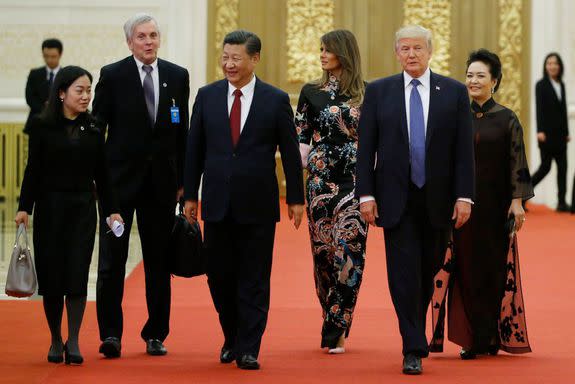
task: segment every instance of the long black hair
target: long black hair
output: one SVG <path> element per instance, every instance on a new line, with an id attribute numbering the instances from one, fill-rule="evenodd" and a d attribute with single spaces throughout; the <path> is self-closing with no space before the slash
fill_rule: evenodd
<path id="1" fill-rule="evenodd" d="M 560 55 L 559 54 L 555 52 L 550 52 L 545 58 L 543 65 L 543 77 L 545 78 L 549 78 L 549 76 L 546 70 L 546 66 L 547 60 L 551 57 L 556 57 L 556 59 L 559 65 L 560 69 L 559 68 L 558 79 L 561 83 L 564 70 L 564 67 L 563 62 Z"/>
<path id="2" fill-rule="evenodd" d="M 92 83 L 93 76 L 86 70 L 77 66 L 67 66 L 60 69 L 55 77 L 52 88 L 51 88 L 47 104 L 42 113 L 41 118 L 47 121 L 54 122 L 60 119 L 63 115 L 63 109 L 62 102 L 60 99 L 60 91 L 66 92 L 71 85 L 79 78 L 86 75 Z"/>

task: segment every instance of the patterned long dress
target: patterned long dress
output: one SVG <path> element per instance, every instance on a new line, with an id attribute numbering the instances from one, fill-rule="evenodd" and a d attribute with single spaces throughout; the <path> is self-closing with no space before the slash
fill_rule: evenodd
<path id="1" fill-rule="evenodd" d="M 317 294 L 323 310 L 323 322 L 321 347 L 334 348 L 341 335 L 348 336 L 352 322 L 355 307 L 364 269 L 367 225 L 360 215 L 358 199 L 354 198 L 356 158 L 360 109 L 349 104 L 350 98 L 339 94 L 339 83 L 335 77 L 331 76 L 329 82 L 320 88 L 317 84 L 307 84 L 302 88 L 295 117 L 296 127 L 300 143 L 311 145 L 311 150 L 308 157 L 307 200 L 307 210 L 314 266 L 314 276 Z"/>
<path id="2" fill-rule="evenodd" d="M 526 200 L 534 196 L 523 141 L 523 130 L 515 113 L 490 99 L 482 106 L 472 103 L 475 150 L 476 195 L 470 219 L 462 228 L 454 232 L 454 247 L 455 261 L 449 296 L 448 325 L 449 339 L 466 349 L 472 349 L 478 353 L 485 353 L 491 347 L 499 347 L 510 353 L 521 353 L 530 351 L 526 336 L 527 330 L 519 327 L 526 322 L 517 318 L 524 316 L 524 308 L 518 308 L 511 322 L 515 324 L 513 339 L 507 336 L 513 332 L 506 329 L 509 325 L 503 299 L 510 294 L 521 295 L 516 289 L 520 284 L 518 259 L 509 261 L 510 238 L 505 227 L 512 199 L 519 198 Z M 510 267 L 513 277 L 509 279 Z"/>

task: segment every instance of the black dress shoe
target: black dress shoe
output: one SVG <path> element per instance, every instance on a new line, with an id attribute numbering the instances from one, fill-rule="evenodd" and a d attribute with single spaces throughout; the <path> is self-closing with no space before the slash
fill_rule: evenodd
<path id="1" fill-rule="evenodd" d="M 120 339 L 116 337 L 106 337 L 100 346 L 99 353 L 103 353 L 106 358 L 116 358 L 120 357 L 121 353 L 121 346 Z"/>
<path id="2" fill-rule="evenodd" d="M 150 339 L 146 341 L 146 350 L 147 354 L 154 356 L 162 356 L 167 354 L 167 351 L 163 344 L 160 340 L 156 339 Z"/>
<path id="3" fill-rule="evenodd" d="M 236 361 L 238 368 L 248 370 L 256 370 L 260 369 L 260 365 L 258 362 L 256 357 L 250 354 L 247 354 L 243 355 L 238 359 Z"/>
<path id="4" fill-rule="evenodd" d="M 556 212 L 569 212 L 571 209 L 571 207 L 567 204 L 564 202 L 557 204 Z"/>
<path id="5" fill-rule="evenodd" d="M 477 355 L 476 354 L 472 349 L 467 349 L 467 350 L 462 348 L 460 352 L 460 358 L 463 360 L 470 360 L 475 359 Z"/>
<path id="6" fill-rule="evenodd" d="M 499 345 L 489 345 L 488 350 L 487 350 L 489 355 L 494 356 L 496 356 L 498 353 L 500 348 Z"/>
<path id="7" fill-rule="evenodd" d="M 47 358 L 48 362 L 53 363 L 61 363 L 64 361 L 63 352 L 63 346 L 60 346 L 59 350 L 54 348 L 55 347 L 51 346 L 48 353 Z"/>
<path id="8" fill-rule="evenodd" d="M 421 374 L 423 370 L 422 367 L 422 363 L 421 358 L 413 354 L 408 354 L 404 356 L 403 365 L 403 373 L 409 375 L 417 375 Z"/>
<path id="9" fill-rule="evenodd" d="M 64 356 L 65 364 L 67 365 L 74 364 L 78 365 L 82 364 L 84 360 L 81 354 L 74 354 L 70 353 L 68 349 L 67 344 L 64 344 Z"/>
<path id="10" fill-rule="evenodd" d="M 235 354 L 232 348 L 222 347 L 220 355 L 220 362 L 225 364 L 233 362 L 235 359 Z"/>

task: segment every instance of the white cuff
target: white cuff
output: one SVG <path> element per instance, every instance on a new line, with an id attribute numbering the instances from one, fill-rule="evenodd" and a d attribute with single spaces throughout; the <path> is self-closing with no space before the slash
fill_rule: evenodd
<path id="1" fill-rule="evenodd" d="M 460 201 L 469 203 L 473 205 L 474 203 L 472 199 L 468 198 L 458 198 L 457 201 Z"/>
<path id="2" fill-rule="evenodd" d="M 366 195 L 364 196 L 360 196 L 359 203 L 360 201 L 360 205 L 361 204 L 365 202 L 371 201 L 375 201 L 375 197 L 370 195 Z"/>

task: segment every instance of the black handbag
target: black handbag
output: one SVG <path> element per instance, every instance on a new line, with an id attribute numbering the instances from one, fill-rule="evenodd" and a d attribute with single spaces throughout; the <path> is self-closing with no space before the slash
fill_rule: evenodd
<path id="1" fill-rule="evenodd" d="M 202 237 L 200 225 L 197 221 L 191 225 L 183 213 L 183 204 L 180 203 L 177 216 L 176 214 L 172 233 L 171 250 L 169 260 L 169 270 L 172 275 L 183 277 L 189 277 L 198 276 L 206 273 L 206 259 L 203 247 Z"/>

